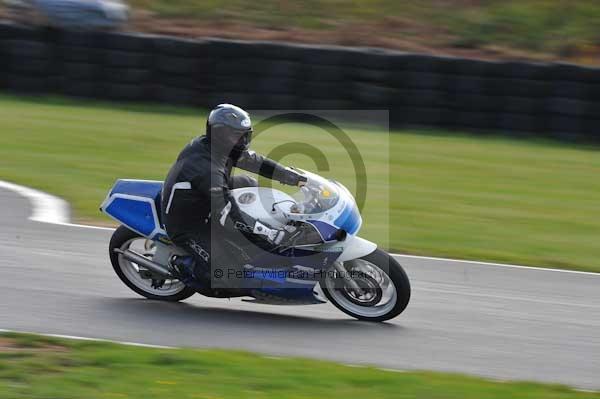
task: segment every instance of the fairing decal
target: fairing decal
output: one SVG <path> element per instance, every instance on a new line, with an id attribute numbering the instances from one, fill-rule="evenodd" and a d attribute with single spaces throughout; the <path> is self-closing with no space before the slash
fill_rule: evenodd
<path id="1" fill-rule="evenodd" d="M 339 229 L 325 222 L 314 220 L 308 220 L 307 222 L 313 225 L 317 230 L 325 242 L 334 241 L 336 240 L 336 235 L 338 230 Z"/>
<path id="2" fill-rule="evenodd" d="M 356 205 L 352 203 L 353 204 L 347 204 L 342 213 L 334 220 L 334 225 L 341 229 L 345 230 L 349 234 L 355 234 L 359 229 L 361 225 L 362 221 L 360 214 Z"/>

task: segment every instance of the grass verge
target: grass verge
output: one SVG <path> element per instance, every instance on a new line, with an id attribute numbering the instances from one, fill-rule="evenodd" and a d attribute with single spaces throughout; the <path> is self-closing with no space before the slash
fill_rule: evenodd
<path id="1" fill-rule="evenodd" d="M 270 358 L 255 354 L 235 351 L 183 349 L 179 350 L 143 348 L 95 341 L 76 341 L 10 333 L 0 335 L 0 398 L 22 399 L 29 398 L 88 398 L 138 398 L 159 397 L 184 398 L 312 398 L 325 396 L 332 399 L 356 397 L 383 398 L 477 398 L 522 398 L 535 399 L 600 398 L 600 394 L 578 392 L 564 386 L 519 382 L 503 383 L 459 375 L 428 372 L 392 372 L 369 368 L 356 368 L 328 362 L 296 358 Z"/>
<path id="2" fill-rule="evenodd" d="M 595 271 L 600 271 L 600 232 L 600 152 L 595 149 L 561 143 L 455 134 L 438 131 L 405 131 L 388 134 L 375 128 L 355 128 L 345 130 L 360 150 L 366 166 L 369 182 L 362 235 L 386 247 L 413 254 L 443 256 Z M 143 105 L 110 104 L 60 98 L 24 98 L 0 95 L 0 178 L 40 189 L 64 197 L 73 205 L 77 220 L 85 222 L 108 222 L 97 208 L 116 178 L 163 179 L 181 147 L 202 130 L 205 113 L 190 109 Z M 287 124 L 271 129 L 254 140 L 253 149 L 267 154 L 272 153 L 280 144 L 300 141 L 326 151 L 332 171 L 329 175 L 353 188 L 354 172 L 349 157 L 343 148 L 318 128 L 295 124 Z M 284 156 L 283 163 L 314 170 L 314 162 L 303 154 Z"/>

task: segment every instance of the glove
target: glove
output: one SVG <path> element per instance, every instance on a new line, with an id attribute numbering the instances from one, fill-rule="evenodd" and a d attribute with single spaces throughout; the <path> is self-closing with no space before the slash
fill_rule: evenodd
<path id="1" fill-rule="evenodd" d="M 302 186 L 307 182 L 307 178 L 301 174 L 290 168 L 286 167 L 279 175 L 277 180 L 283 184 L 294 186 Z"/>
<path id="2" fill-rule="evenodd" d="M 300 230 L 293 226 L 286 226 L 282 229 L 278 229 L 272 228 L 258 221 L 254 225 L 253 233 L 259 235 L 263 236 L 270 243 L 276 245 L 285 245 L 289 244 L 292 240 L 302 233 Z"/>

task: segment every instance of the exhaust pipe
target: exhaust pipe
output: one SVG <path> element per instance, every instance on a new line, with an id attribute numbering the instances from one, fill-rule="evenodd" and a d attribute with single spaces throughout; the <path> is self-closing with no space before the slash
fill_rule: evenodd
<path id="1" fill-rule="evenodd" d="M 152 261 L 141 255 L 135 252 L 128 249 L 124 250 L 124 251 L 115 247 L 114 251 L 120 254 L 125 258 L 130 261 L 144 267 L 152 272 L 164 277 L 172 278 L 173 277 L 170 271 L 165 267 L 157 263 Z"/>

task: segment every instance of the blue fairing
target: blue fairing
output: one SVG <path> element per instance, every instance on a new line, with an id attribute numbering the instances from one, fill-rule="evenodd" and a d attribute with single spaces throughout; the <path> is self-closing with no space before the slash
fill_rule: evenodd
<path id="1" fill-rule="evenodd" d="M 347 204 L 340 215 L 334 220 L 333 225 L 322 221 L 314 220 L 308 220 L 307 222 L 313 225 L 319 232 L 324 241 L 336 241 L 337 230 L 343 230 L 349 234 L 353 234 L 357 232 L 362 222 L 360 214 L 356 205 L 354 204 Z"/>
<path id="2" fill-rule="evenodd" d="M 252 260 L 251 264 L 261 266 L 252 269 L 251 276 L 244 280 L 245 288 L 253 289 L 266 295 L 289 300 L 300 301 L 304 303 L 323 303 L 315 298 L 313 291 L 320 274 L 315 275 L 313 280 L 301 274 L 302 281 L 296 280 L 299 276 L 294 276 L 292 272 L 294 266 L 304 266 L 312 268 L 327 268 L 336 258 L 333 253 L 319 252 L 295 248 L 291 248 L 277 254 L 273 253 L 266 253 Z"/>
<path id="3" fill-rule="evenodd" d="M 101 209 L 108 215 L 135 231 L 147 237 L 151 238 L 166 237 L 163 229 L 161 228 L 159 219 L 160 205 L 160 198 L 163 182 L 135 180 L 118 180 L 111 190 Z"/>
<path id="4" fill-rule="evenodd" d="M 153 209 L 151 203 L 135 199 L 123 198 L 114 198 L 105 209 L 105 212 L 114 218 L 131 228 L 145 236 L 150 236 L 156 228 Z"/>
<path id="5" fill-rule="evenodd" d="M 265 252 L 258 256 L 253 258 L 250 264 L 255 265 L 259 265 L 263 269 L 281 270 L 296 265 L 325 268 L 331 264 L 336 258 L 335 253 L 315 251 L 298 248 L 290 248 L 278 253 L 273 253 Z"/>
<path id="6" fill-rule="evenodd" d="M 362 220 L 356 204 L 347 204 L 342 212 L 334 222 L 334 225 L 340 229 L 344 230 L 349 234 L 353 234 L 357 232 L 360 227 Z"/>
<path id="7" fill-rule="evenodd" d="M 163 183 L 156 181 L 128 180 L 117 180 L 117 181 L 111 190 L 110 195 L 118 193 L 131 195 L 148 198 L 155 199 L 159 196 L 162 189 Z"/>
<path id="8" fill-rule="evenodd" d="M 335 241 L 338 228 L 329 224 L 328 223 L 316 220 L 308 220 L 307 222 L 313 225 L 319 232 L 324 241 L 328 242 L 329 241 Z"/>

